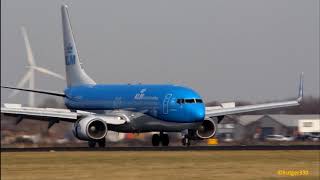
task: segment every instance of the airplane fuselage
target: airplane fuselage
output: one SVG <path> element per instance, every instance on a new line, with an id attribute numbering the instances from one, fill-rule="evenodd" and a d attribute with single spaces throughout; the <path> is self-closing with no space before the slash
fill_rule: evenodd
<path id="1" fill-rule="evenodd" d="M 185 123 L 200 122 L 204 120 L 205 116 L 205 107 L 198 93 L 191 89 L 184 87 L 173 85 L 144 85 L 140 84 L 134 85 L 127 84 L 109 85 L 99 84 L 101 85 L 86 85 L 74 86 L 66 89 L 65 92 L 66 96 L 65 101 L 66 106 L 70 109 L 85 110 L 117 110 L 121 109 L 130 111 L 141 112 L 154 118 L 164 121 L 180 123 Z"/>

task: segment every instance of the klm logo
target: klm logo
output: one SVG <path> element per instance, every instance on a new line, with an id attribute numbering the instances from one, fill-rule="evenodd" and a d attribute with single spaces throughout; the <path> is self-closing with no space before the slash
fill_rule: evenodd
<path id="1" fill-rule="evenodd" d="M 75 64 L 75 55 L 73 54 L 69 54 L 65 56 L 66 65 L 71 65 Z"/>
<path id="2" fill-rule="evenodd" d="M 139 92 L 141 93 L 136 94 L 134 98 L 135 99 L 141 99 L 146 95 L 144 94 L 146 91 L 146 89 L 143 89 Z"/>
<path id="3" fill-rule="evenodd" d="M 137 93 L 134 98 L 136 100 L 158 100 L 158 97 L 154 96 L 147 96 L 146 97 L 145 92 L 148 90 L 144 88 L 144 89 L 141 90 L 140 93 Z"/>
<path id="4" fill-rule="evenodd" d="M 73 52 L 73 46 L 70 44 L 68 44 L 65 48 L 65 55 L 66 53 L 65 58 L 66 65 L 71 65 L 75 64 L 75 56 Z"/>

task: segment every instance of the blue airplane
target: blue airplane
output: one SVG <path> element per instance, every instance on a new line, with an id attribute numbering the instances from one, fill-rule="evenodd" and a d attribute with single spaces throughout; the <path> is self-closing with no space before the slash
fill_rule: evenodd
<path id="1" fill-rule="evenodd" d="M 15 104 L 5 104 L 1 109 L 2 114 L 16 117 L 18 123 L 25 118 L 30 118 L 44 121 L 48 121 L 48 129 L 57 122 L 64 121 L 74 123 L 73 132 L 78 139 L 88 141 L 89 147 L 94 147 L 98 144 L 99 147 L 103 147 L 107 144 L 105 138 L 109 130 L 112 131 L 129 133 L 160 132 L 152 135 L 152 146 L 169 146 L 169 137 L 167 132 L 181 132 L 183 136 L 182 145 L 190 145 L 190 140 L 195 140 L 211 138 L 216 134 L 217 128 L 217 123 L 220 123 L 226 115 L 283 107 L 296 106 L 301 102 L 303 94 L 303 88 L 302 73 L 300 78 L 299 95 L 296 100 L 262 104 L 235 107 L 234 103 L 224 103 L 219 106 L 211 107 L 206 107 L 200 95 L 192 89 L 183 86 L 163 84 L 97 84 L 93 79 L 89 77 L 81 66 L 69 19 L 68 9 L 66 5 L 61 6 L 64 47 L 66 75 L 67 87 L 63 93 L 49 91 L 3 86 L 0 87 L 5 88 L 33 92 L 63 97 L 67 109 L 25 107 Z"/>

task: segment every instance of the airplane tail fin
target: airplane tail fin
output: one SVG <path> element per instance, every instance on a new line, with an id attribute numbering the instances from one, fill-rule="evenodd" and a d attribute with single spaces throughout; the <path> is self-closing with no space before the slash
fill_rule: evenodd
<path id="1" fill-rule="evenodd" d="M 68 87 L 80 85 L 85 84 L 95 84 L 95 82 L 89 77 L 81 66 L 79 59 L 78 53 L 76 47 L 71 26 L 68 12 L 68 8 L 66 5 L 62 5 L 61 7 L 62 23 L 63 31 L 64 49 L 65 59 L 66 73 L 66 77 L 67 85 Z"/>

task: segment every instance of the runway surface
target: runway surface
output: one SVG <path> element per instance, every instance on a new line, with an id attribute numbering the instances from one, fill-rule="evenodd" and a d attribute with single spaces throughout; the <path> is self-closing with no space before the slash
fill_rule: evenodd
<path id="1" fill-rule="evenodd" d="M 259 145 L 261 146 L 194 146 L 186 147 L 180 146 L 158 147 L 111 147 L 99 148 L 77 147 L 51 147 L 29 148 L 1 148 L 1 152 L 35 152 L 58 151 L 218 151 L 247 150 L 320 150 L 320 145 L 301 145 L 279 146 L 263 146 Z"/>

